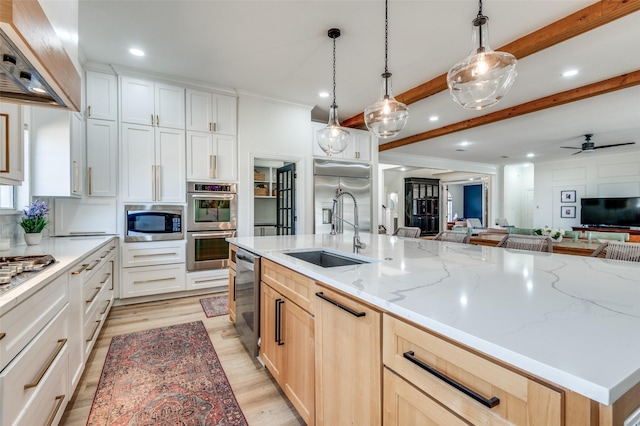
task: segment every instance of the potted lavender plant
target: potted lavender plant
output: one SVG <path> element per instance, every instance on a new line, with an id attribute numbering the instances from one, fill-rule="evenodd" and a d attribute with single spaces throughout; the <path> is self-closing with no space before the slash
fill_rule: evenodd
<path id="1" fill-rule="evenodd" d="M 21 220 L 20 225 L 23 229 L 25 233 L 24 236 L 27 245 L 36 245 L 40 243 L 42 236 L 42 231 L 49 223 L 48 219 L 45 217 L 49 211 L 45 201 L 40 201 L 36 199 L 27 209 L 23 210 L 24 215 Z"/>

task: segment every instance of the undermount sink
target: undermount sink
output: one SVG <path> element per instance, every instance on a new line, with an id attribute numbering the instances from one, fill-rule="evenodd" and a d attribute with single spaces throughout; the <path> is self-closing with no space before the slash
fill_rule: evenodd
<path id="1" fill-rule="evenodd" d="M 285 252 L 285 254 L 316 265 L 324 268 L 356 265 L 360 264 L 371 263 L 371 261 L 350 257 L 344 255 L 338 254 L 324 250 L 310 250 L 308 251 Z"/>

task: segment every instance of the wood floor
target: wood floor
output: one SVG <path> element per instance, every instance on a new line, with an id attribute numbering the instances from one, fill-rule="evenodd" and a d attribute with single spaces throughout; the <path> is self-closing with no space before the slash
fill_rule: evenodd
<path id="1" fill-rule="evenodd" d="M 72 426 L 85 426 L 87 421 L 96 388 L 98 384 L 104 362 L 112 337 L 123 334 L 170 325 L 202 320 L 205 326 L 240 406 L 249 424 L 274 426 L 305 425 L 265 369 L 252 359 L 244 349 L 233 326 L 229 321 L 228 315 L 210 318 L 205 316 L 198 299 L 207 296 L 194 296 L 185 298 L 127 306 L 113 307 L 88 360 L 83 375 L 59 425 Z"/>

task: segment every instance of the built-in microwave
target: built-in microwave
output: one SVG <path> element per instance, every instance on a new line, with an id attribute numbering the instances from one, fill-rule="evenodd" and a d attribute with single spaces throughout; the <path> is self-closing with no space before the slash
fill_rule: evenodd
<path id="1" fill-rule="evenodd" d="M 158 205 L 148 204 L 146 205 L 125 205 L 125 234 L 124 238 L 125 242 L 153 241 L 160 240 L 175 240 L 184 239 L 185 234 L 183 225 L 184 211 L 184 207 L 180 205 Z"/>

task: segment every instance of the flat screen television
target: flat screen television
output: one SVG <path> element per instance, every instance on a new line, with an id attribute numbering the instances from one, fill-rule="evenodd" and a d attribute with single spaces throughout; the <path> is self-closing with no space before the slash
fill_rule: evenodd
<path id="1" fill-rule="evenodd" d="M 640 227 L 640 197 L 619 197 L 615 198 L 581 198 L 581 224 L 585 226 L 600 226 L 623 227 Z"/>

